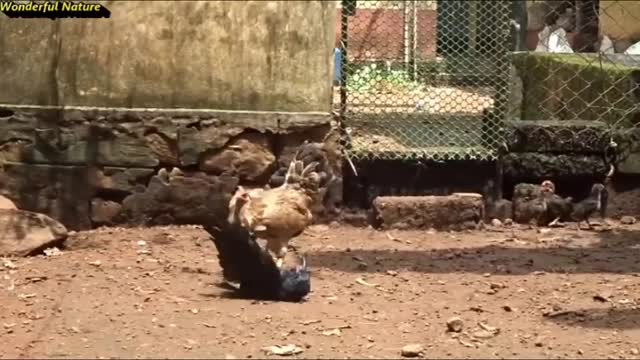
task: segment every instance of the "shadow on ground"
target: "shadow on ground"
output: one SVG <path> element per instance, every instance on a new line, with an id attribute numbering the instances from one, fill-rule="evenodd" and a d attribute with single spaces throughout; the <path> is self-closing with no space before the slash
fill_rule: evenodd
<path id="1" fill-rule="evenodd" d="M 491 245 L 477 248 L 456 248 L 421 250 L 385 250 L 317 251 L 309 253 L 308 261 L 312 267 L 324 267 L 339 271 L 350 272 L 380 272 L 405 269 L 411 271 L 429 273 L 489 273 L 517 275 L 523 275 L 538 271 L 553 273 L 612 273 L 623 274 L 640 272 L 640 250 L 621 247 L 607 247 L 603 246 L 583 248 L 560 247 L 528 248 L 503 247 Z"/>
<path id="2" fill-rule="evenodd" d="M 595 245 L 596 247 L 615 248 L 627 248 L 636 246 L 640 246 L 640 231 L 636 229 L 629 230 L 627 229 L 618 229 L 614 232 L 600 232 L 596 235 L 600 241 Z"/>
<path id="3" fill-rule="evenodd" d="M 556 323 L 588 328 L 617 329 L 621 330 L 630 329 L 636 329 L 640 328 L 640 309 L 628 308 L 610 308 L 608 309 L 596 308 L 586 309 L 568 311 L 558 316 L 550 317 L 546 317 L 545 319 Z"/>

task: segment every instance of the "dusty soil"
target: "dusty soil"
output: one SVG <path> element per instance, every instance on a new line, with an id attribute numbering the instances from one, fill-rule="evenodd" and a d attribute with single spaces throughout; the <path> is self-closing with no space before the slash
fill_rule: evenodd
<path id="1" fill-rule="evenodd" d="M 409 231 L 383 232 L 358 228 L 315 226 L 293 243 L 307 254 L 313 273 L 313 292 L 305 304 L 255 302 L 226 297 L 224 290 L 214 285 L 221 279 L 215 249 L 203 231 L 195 227 L 171 227 L 144 229 L 106 229 L 74 234 L 70 242 L 72 248 L 56 255 L 0 260 L 0 357 L 102 358 L 177 358 L 264 357 L 263 346 L 294 344 L 304 351 L 292 357 L 317 358 L 399 358 L 402 346 L 421 343 L 424 357 L 489 358 L 638 358 L 640 331 L 640 225 L 618 226 L 607 232 L 554 229 L 540 233 L 530 229 L 488 229 L 481 232 L 444 233 Z M 457 316 L 463 321 L 461 332 L 447 332 L 447 320 Z"/>

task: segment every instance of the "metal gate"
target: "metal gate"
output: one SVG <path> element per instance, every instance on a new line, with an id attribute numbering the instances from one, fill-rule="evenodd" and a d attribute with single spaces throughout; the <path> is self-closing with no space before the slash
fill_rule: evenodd
<path id="1" fill-rule="evenodd" d="M 340 59 L 339 76 L 334 87 L 334 103 L 340 115 L 346 139 L 345 146 L 348 155 L 355 159 L 376 159 L 491 160 L 496 158 L 499 147 L 503 144 L 502 124 L 508 109 L 509 95 L 509 52 L 512 47 L 511 1 L 505 0 L 482 1 L 428 0 L 414 0 L 394 1 L 343 0 L 341 4 L 341 24 L 337 54 Z"/>

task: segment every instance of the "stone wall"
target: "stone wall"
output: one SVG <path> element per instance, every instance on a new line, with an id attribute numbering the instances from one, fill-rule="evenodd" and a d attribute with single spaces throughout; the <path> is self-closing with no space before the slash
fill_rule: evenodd
<path id="1" fill-rule="evenodd" d="M 158 224 L 199 222 L 216 214 L 220 196 L 228 196 L 238 184 L 261 187 L 303 140 L 322 141 L 330 130 L 332 60 L 335 32 L 335 2 L 312 1 L 298 2 L 274 1 L 213 2 L 135 1 L 120 2 L 102 1 L 111 11 L 111 19 L 15 20 L 0 16 L 0 60 L 5 71 L 0 80 L 0 193 L 15 201 L 19 208 L 46 213 L 75 231 L 103 224 Z M 337 155 L 331 163 L 339 173 Z"/>
<path id="2" fill-rule="evenodd" d="M 254 118 L 233 113 L 206 111 L 94 111 L 3 108 L 0 120 L 4 129 L 0 136 L 0 159 L 3 165 L 0 174 L 0 193 L 11 199 L 22 209 L 45 213 L 59 220 L 71 229 L 84 229 L 103 224 L 142 224 L 198 223 L 210 216 L 214 216 L 219 197 L 230 195 L 237 184 L 264 186 L 276 170 L 284 165 L 277 160 L 287 159 L 304 140 L 321 142 L 331 128 L 324 114 L 289 116 L 263 114 Z M 38 127 L 39 119 L 57 117 L 57 126 L 48 128 Z M 337 151 L 332 151 L 331 166 L 339 174 Z M 325 146 L 329 148 L 336 142 L 329 136 Z"/>

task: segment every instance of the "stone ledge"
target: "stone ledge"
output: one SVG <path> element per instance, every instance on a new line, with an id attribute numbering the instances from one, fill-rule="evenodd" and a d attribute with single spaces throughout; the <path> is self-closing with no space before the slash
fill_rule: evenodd
<path id="1" fill-rule="evenodd" d="M 456 193 L 446 196 L 380 196 L 373 200 L 373 206 L 375 217 L 383 229 L 396 228 L 433 228 L 439 230 L 458 230 L 474 228 L 484 219 L 484 203 L 482 194 L 470 193 Z"/>
<path id="2" fill-rule="evenodd" d="M 560 178 L 605 176 L 609 169 L 605 163 L 603 156 L 589 155 L 572 155 L 558 154 L 560 155 L 526 152 L 528 153 L 508 153 L 503 159 L 504 176 L 514 179 L 547 178 L 552 178 L 556 179 Z"/>
<path id="3" fill-rule="evenodd" d="M 602 153 L 609 142 L 608 128 L 605 123 L 596 121 L 549 121 L 515 120 L 508 122 L 507 131 L 507 146 L 511 152 L 589 153 Z"/>

